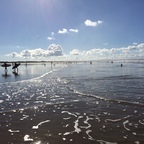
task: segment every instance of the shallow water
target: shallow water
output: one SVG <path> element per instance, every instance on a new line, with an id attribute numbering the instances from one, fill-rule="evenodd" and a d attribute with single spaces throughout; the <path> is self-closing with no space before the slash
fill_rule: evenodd
<path id="1" fill-rule="evenodd" d="M 26 64 L 21 64 L 18 68 L 18 72 L 16 71 L 18 73 L 14 73 L 14 70 L 12 70 L 12 66 L 10 67 L 8 67 L 8 71 L 6 75 L 5 73 L 5 69 L 2 67 L 0 67 L 0 83 L 9 82 L 13 82 L 25 80 L 35 78 L 42 75 L 43 74 L 47 72 L 52 70 L 54 68 L 49 64 L 46 65 L 42 64 L 30 64 L 24 65 Z"/>
<path id="2" fill-rule="evenodd" d="M 56 143 L 87 143 L 110 144 L 129 144 L 127 143 L 141 144 L 144 142 L 143 138 L 144 134 L 144 75 L 144 64 L 125 63 L 122 68 L 119 63 L 100 63 L 96 62 L 91 65 L 88 63 L 65 65 L 58 65 L 51 69 L 50 65 L 42 66 L 44 65 L 37 66 L 33 66 L 33 69 L 38 66 L 37 71 L 30 71 L 32 67 L 26 70 L 26 73 L 19 72 L 19 76 L 18 80 L 11 79 L 10 77 L 6 77 L 8 82 L 1 82 L 0 85 L 0 142 L 3 143 L 28 143 L 37 144 Z M 5 79 L 2 76 L 1 79 Z"/>

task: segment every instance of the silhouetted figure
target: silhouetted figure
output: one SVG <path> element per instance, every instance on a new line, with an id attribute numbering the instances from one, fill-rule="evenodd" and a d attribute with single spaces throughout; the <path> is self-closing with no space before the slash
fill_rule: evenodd
<path id="1" fill-rule="evenodd" d="M 15 70 L 16 69 L 17 69 L 20 64 L 21 63 L 14 63 L 14 66 L 11 68 Z"/>
<path id="2" fill-rule="evenodd" d="M 4 62 L 5 63 L 0 66 L 5 68 L 4 72 L 5 70 L 5 76 L 7 76 L 7 71 L 8 73 L 7 67 L 11 66 L 11 64 L 6 64 L 8 63 Z"/>
<path id="3" fill-rule="evenodd" d="M 123 65 L 124 64 L 121 64 L 121 68 Z"/>
<path id="4" fill-rule="evenodd" d="M 5 67 L 5 76 L 7 76 L 7 71 L 8 73 L 7 67 Z"/>
<path id="5" fill-rule="evenodd" d="M 92 62 L 89 63 L 92 65 Z"/>

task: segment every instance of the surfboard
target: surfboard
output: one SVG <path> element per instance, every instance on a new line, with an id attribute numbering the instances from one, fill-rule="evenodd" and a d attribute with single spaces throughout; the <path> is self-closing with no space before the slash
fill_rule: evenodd
<path id="1" fill-rule="evenodd" d="M 0 66 L 2 67 L 10 67 L 12 65 L 10 64 L 5 63 Z"/>
<path id="2" fill-rule="evenodd" d="M 15 63 L 15 64 L 12 68 L 12 69 L 16 69 L 20 64 L 21 63 Z"/>

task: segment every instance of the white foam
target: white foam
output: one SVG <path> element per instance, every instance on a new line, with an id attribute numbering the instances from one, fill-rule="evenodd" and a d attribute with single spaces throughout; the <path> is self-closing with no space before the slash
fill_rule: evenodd
<path id="1" fill-rule="evenodd" d="M 41 124 L 42 126 L 42 124 L 50 122 L 50 120 L 45 120 L 47 121 L 40 122 L 37 126 L 33 126 L 32 129 L 38 129 Z"/>
<path id="2" fill-rule="evenodd" d="M 36 141 L 38 142 L 34 142 L 34 144 L 42 144 L 41 141 Z M 48 142 L 47 144 L 49 144 Z"/>
<path id="3" fill-rule="evenodd" d="M 97 115 L 95 119 L 99 122 L 100 122 L 100 119 Z"/>
<path id="4" fill-rule="evenodd" d="M 75 132 L 80 133 L 81 131 L 80 127 L 79 129 L 78 126 L 78 120 L 75 121 L 74 129 L 75 127 Z"/>
<path id="5" fill-rule="evenodd" d="M 88 125 L 86 128 L 87 129 L 91 127 L 91 126 L 88 122 L 89 120 L 93 120 L 93 118 L 90 118 L 87 116 L 85 121 L 83 122 Z"/>
<path id="6" fill-rule="evenodd" d="M 128 131 L 130 131 L 130 129 L 126 127 L 126 124 L 129 123 L 129 120 L 125 120 L 127 121 L 123 122 L 124 128 Z"/>
<path id="7" fill-rule="evenodd" d="M 13 130 L 9 129 L 8 131 L 12 133 L 19 133 L 21 131 L 17 130 Z"/>
<path id="8" fill-rule="evenodd" d="M 140 144 L 140 142 L 138 141 L 136 141 L 135 144 Z"/>
<path id="9" fill-rule="evenodd" d="M 61 113 L 66 113 L 70 115 L 72 115 L 76 117 L 78 116 L 70 112 L 66 111 L 62 111 Z"/>
<path id="10" fill-rule="evenodd" d="M 101 140 L 96 140 L 99 142 L 101 143 L 99 144 L 118 144 L 115 142 L 109 142 Z"/>
<path id="11" fill-rule="evenodd" d="M 67 118 L 63 118 L 64 120 L 68 120 L 72 117 L 68 117 Z"/>
<path id="12" fill-rule="evenodd" d="M 33 141 L 33 139 L 29 138 L 30 136 L 29 135 L 25 135 L 24 137 L 24 141 Z"/>
<path id="13" fill-rule="evenodd" d="M 137 135 L 136 132 L 131 133 L 134 135 Z"/>
<path id="14" fill-rule="evenodd" d="M 91 130 L 87 130 L 86 133 L 88 135 L 88 139 L 92 140 L 96 140 L 92 138 L 89 133 L 93 131 Z"/>
<path id="15" fill-rule="evenodd" d="M 91 126 L 88 121 L 91 120 L 93 120 L 93 118 L 89 118 L 87 115 L 85 122 L 84 120 L 84 123 L 88 125 L 86 126 L 81 126 L 79 127 L 87 129 L 91 127 Z"/>
<path id="16" fill-rule="evenodd" d="M 67 132 L 62 135 L 67 135 L 71 134 L 71 132 Z"/>
<path id="17" fill-rule="evenodd" d="M 23 120 L 29 117 L 28 115 L 24 115 L 22 116 L 24 117 L 19 120 Z"/>
<path id="18" fill-rule="evenodd" d="M 142 123 L 140 119 L 139 122 L 139 123 L 143 125 L 144 125 L 143 121 Z"/>
<path id="19" fill-rule="evenodd" d="M 117 122 L 122 120 L 120 119 L 106 119 L 105 121 L 107 122 L 108 121 L 113 122 Z"/>
<path id="20" fill-rule="evenodd" d="M 67 140 L 65 139 L 67 138 L 63 138 L 63 141 Z"/>
<path id="21" fill-rule="evenodd" d="M 68 127 L 70 125 L 68 124 L 66 125 L 62 127 Z"/>
<path id="22" fill-rule="evenodd" d="M 2 101 L 4 100 L 0 100 L 0 103 L 4 102 Z"/>

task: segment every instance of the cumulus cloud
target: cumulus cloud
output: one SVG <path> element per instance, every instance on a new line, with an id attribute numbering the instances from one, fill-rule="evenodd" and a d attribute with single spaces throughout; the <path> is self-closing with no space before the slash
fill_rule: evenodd
<path id="1" fill-rule="evenodd" d="M 68 33 L 68 30 L 64 28 L 63 29 L 58 31 L 59 34 L 64 34 Z"/>
<path id="2" fill-rule="evenodd" d="M 52 34 L 48 37 L 46 38 L 49 40 L 55 40 L 54 35 L 56 34 L 53 32 L 50 33 Z"/>
<path id="3" fill-rule="evenodd" d="M 70 32 L 73 32 L 78 33 L 78 29 L 69 29 Z"/>
<path id="4" fill-rule="evenodd" d="M 74 50 L 70 51 L 70 55 L 78 55 L 82 53 L 77 49 L 72 49 Z"/>
<path id="5" fill-rule="evenodd" d="M 111 58 L 129 58 L 140 57 L 144 57 L 144 43 L 141 43 L 141 44 L 124 47 L 118 48 L 96 48 L 89 50 L 85 51 L 81 51 L 77 49 L 73 49 L 70 53 L 70 55 L 77 55 L 82 59 L 94 59 L 92 60 L 96 59 Z"/>
<path id="6" fill-rule="evenodd" d="M 92 21 L 87 19 L 84 23 L 86 26 L 96 27 L 98 25 L 103 23 L 104 22 L 99 20 L 97 21 Z"/>
<path id="7" fill-rule="evenodd" d="M 8 56 L 9 56 L 13 58 L 17 57 L 19 54 L 17 52 L 13 52 L 10 54 L 5 55 Z"/>
<path id="8" fill-rule="evenodd" d="M 63 55 L 63 51 L 61 46 L 60 45 L 52 44 L 48 47 L 47 54 L 47 56 L 62 56 Z"/>
<path id="9" fill-rule="evenodd" d="M 75 49 L 71 50 L 69 54 L 63 54 L 63 50 L 61 46 L 60 45 L 52 44 L 49 46 L 47 50 L 40 48 L 35 49 L 31 50 L 27 49 L 20 52 L 21 53 L 14 52 L 10 54 L 7 54 L 7 56 L 10 56 L 14 58 L 19 58 L 36 59 L 42 59 L 49 60 L 54 58 L 55 60 L 92 60 L 114 58 L 118 59 L 119 58 L 133 58 L 144 57 L 144 43 L 140 43 L 142 44 L 132 45 L 125 47 L 115 48 L 117 47 L 111 48 L 95 48 L 87 50 L 88 51 L 84 50 Z M 57 58 L 58 55 L 58 59 Z"/>
<path id="10" fill-rule="evenodd" d="M 47 48 L 49 49 L 45 50 L 41 48 L 34 49 L 30 50 L 28 49 L 24 50 L 19 53 L 13 52 L 11 54 L 7 54 L 6 56 L 10 56 L 14 58 L 16 57 L 23 58 L 42 58 L 52 56 L 61 56 L 63 55 L 63 51 L 61 46 L 60 45 L 52 44 Z"/>
<path id="11" fill-rule="evenodd" d="M 48 40 L 55 40 L 55 38 L 53 37 L 47 37 Z"/>
<path id="12" fill-rule="evenodd" d="M 64 28 L 63 29 L 58 31 L 58 34 L 66 34 L 70 32 L 77 33 L 78 33 L 78 29 L 72 29 L 66 30 L 68 29 Z"/>

